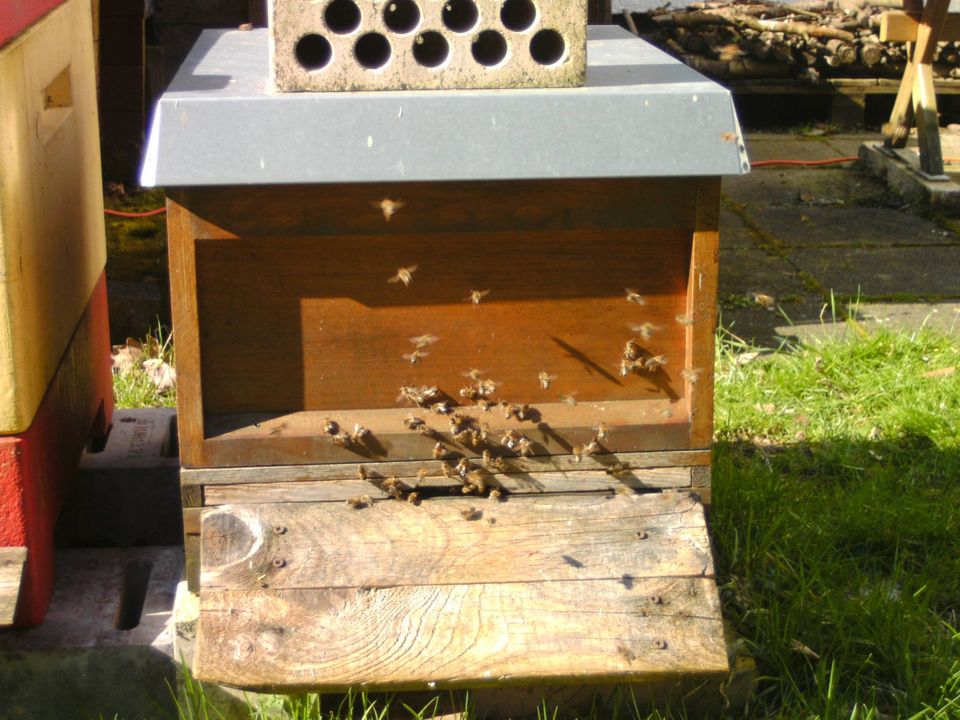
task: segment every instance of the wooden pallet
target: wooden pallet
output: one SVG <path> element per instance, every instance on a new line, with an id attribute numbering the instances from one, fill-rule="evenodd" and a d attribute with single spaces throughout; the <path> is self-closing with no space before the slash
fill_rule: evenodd
<path id="1" fill-rule="evenodd" d="M 782 100 L 783 96 L 826 96 L 831 98 L 830 120 L 845 126 L 863 126 L 868 97 L 883 96 L 896 97 L 900 80 L 884 78 L 844 78 L 840 79 L 826 79 L 816 84 L 807 84 L 775 79 L 766 79 L 731 81 L 726 86 L 737 96 L 776 96 Z M 960 95 L 960 79 L 940 79 L 935 82 L 937 95 Z"/>
<path id="2" fill-rule="evenodd" d="M 510 494 L 505 501 L 445 496 L 412 503 L 386 499 L 357 510 L 342 501 L 270 502 L 255 492 L 248 502 L 207 508 L 202 515 L 202 595 L 195 671 L 198 677 L 253 689 L 343 691 L 362 684 L 367 690 L 414 690 L 549 683 L 626 682 L 671 678 L 724 679 L 728 669 L 712 560 L 701 504 L 690 493 L 586 493 Z M 364 493 L 369 487 L 355 480 L 348 492 Z"/>

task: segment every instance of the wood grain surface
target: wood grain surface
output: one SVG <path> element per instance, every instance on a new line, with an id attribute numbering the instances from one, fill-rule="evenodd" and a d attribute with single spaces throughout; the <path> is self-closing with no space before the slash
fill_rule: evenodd
<path id="1" fill-rule="evenodd" d="M 12 625 L 14 621 L 20 590 L 22 576 L 27 558 L 27 547 L 5 547 L 0 549 L 0 627 Z"/>
<path id="2" fill-rule="evenodd" d="M 405 690 L 576 682 L 632 682 L 696 676 L 719 679 L 728 671 L 719 606 L 702 507 L 687 493 L 529 496 L 504 502 L 457 498 L 430 499 L 417 506 L 388 500 L 357 511 L 341 503 L 285 503 L 224 506 L 203 510 L 201 609 L 195 670 L 198 678 L 258 690 L 344 690 L 350 688 Z M 473 509 L 469 520 L 460 511 Z"/>
<path id="3" fill-rule="evenodd" d="M 334 691 L 355 687 L 396 690 L 519 685 L 540 682 L 598 682 L 655 680 L 694 673 L 722 677 L 728 672 L 717 591 L 711 578 L 656 578 L 631 581 L 609 580 L 367 588 L 203 592 L 194 670 L 197 678 L 257 690 L 293 691 L 299 689 Z"/>
<path id="4" fill-rule="evenodd" d="M 448 497 L 425 500 L 418 505 L 393 500 L 354 510 L 346 503 L 285 503 L 224 506 L 203 511 L 201 542 L 202 586 L 204 590 L 276 588 L 394 586 L 623 578 L 712 576 L 713 567 L 701 503 L 687 493 L 632 494 L 550 495 L 500 500 Z M 462 514 L 473 511 L 474 517 L 465 520 Z"/>
<path id="5" fill-rule="evenodd" d="M 658 468 L 647 470 L 636 470 L 616 476 L 602 471 L 518 473 L 510 474 L 480 472 L 480 477 L 487 486 L 512 495 L 556 493 L 597 492 L 614 492 L 628 488 L 634 490 L 658 490 L 664 488 L 691 488 L 690 468 Z M 243 504 L 290 502 L 341 502 L 358 495 L 368 494 L 375 499 L 391 497 L 380 488 L 386 477 L 378 474 L 365 481 L 351 479 L 256 483 L 204 486 L 204 505 Z M 439 474 L 422 478 L 408 478 L 407 487 L 421 491 L 421 494 L 456 494 L 463 486 L 462 482 Z"/>

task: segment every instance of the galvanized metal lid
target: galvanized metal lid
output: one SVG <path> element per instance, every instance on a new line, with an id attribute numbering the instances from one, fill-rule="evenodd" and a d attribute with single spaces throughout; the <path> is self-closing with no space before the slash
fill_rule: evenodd
<path id="1" fill-rule="evenodd" d="M 635 177 L 714 176 L 747 173 L 749 166 L 730 92 L 623 29 L 599 25 L 588 29 L 587 84 L 581 88 L 278 94 L 271 92 L 267 31 L 205 31 L 157 105 L 141 176 L 142 186 L 180 186 Z"/>

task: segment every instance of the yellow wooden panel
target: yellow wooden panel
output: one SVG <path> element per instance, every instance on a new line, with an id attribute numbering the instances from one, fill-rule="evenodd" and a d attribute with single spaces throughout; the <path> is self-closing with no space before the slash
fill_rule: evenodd
<path id="1" fill-rule="evenodd" d="M 10 434 L 24 431 L 29 425 L 106 262 L 90 1 L 69 0 L 0 52 L 0 433 Z"/>
<path id="2" fill-rule="evenodd" d="M 881 41 L 900 42 L 915 42 L 920 22 L 903 12 L 890 11 L 882 14 L 881 19 L 880 37 Z M 954 41 L 960 39 L 960 14 L 948 14 L 943 27 L 938 37 L 939 42 Z"/>

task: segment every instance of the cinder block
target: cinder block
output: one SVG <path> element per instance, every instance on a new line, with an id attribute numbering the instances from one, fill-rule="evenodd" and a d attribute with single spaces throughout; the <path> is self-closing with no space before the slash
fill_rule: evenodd
<path id="1" fill-rule="evenodd" d="M 0 633 L 0 718 L 57 718 L 64 720 L 97 718 L 167 718 L 177 716 L 172 690 L 176 685 L 179 664 L 173 653 L 173 609 L 176 587 L 182 573 L 182 547 L 147 547 L 131 549 L 65 550 L 57 551 L 57 585 L 47 618 L 42 626 L 26 630 L 8 630 Z"/>
<path id="2" fill-rule="evenodd" d="M 57 524 L 56 539 L 60 547 L 116 547 L 171 545 L 180 544 L 183 540 L 176 430 L 176 412 L 172 407 L 134 410 L 121 410 L 115 413 L 111 430 L 105 446 L 96 453 L 87 448 L 81 459 L 78 473 Z"/>
<path id="3" fill-rule="evenodd" d="M 347 0 L 271 0 L 269 10 L 273 82 L 280 91 L 338 91 L 476 88 L 565 87 L 582 85 L 585 79 L 587 0 Z"/>
<path id="4" fill-rule="evenodd" d="M 68 0 L 0 51 L 0 434 L 22 433 L 29 427 L 106 263 L 90 0 Z"/>

